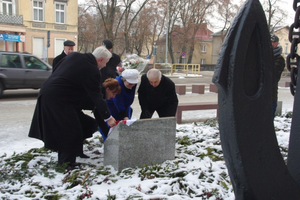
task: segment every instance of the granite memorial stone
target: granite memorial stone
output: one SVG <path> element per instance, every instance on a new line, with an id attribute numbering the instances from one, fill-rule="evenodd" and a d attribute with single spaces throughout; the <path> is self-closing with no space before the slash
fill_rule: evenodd
<path id="1" fill-rule="evenodd" d="M 104 165 L 112 165 L 116 170 L 120 171 L 125 168 L 132 167 L 155 164 L 160 164 L 167 160 L 173 160 L 175 157 L 176 126 L 176 117 L 169 117 L 166 118 L 138 120 L 129 126 L 121 122 L 115 127 L 106 140 L 104 144 Z"/>

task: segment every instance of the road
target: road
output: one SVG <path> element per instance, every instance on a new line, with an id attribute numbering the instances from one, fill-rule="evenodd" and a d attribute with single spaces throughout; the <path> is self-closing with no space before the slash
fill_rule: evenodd
<path id="1" fill-rule="evenodd" d="M 213 71 L 204 71 L 200 73 L 202 74 L 200 75 L 191 75 L 187 76 L 180 74 L 174 74 L 173 76 L 169 76 L 175 84 L 183 84 L 187 85 L 187 92 L 191 92 L 191 85 L 194 84 L 206 84 L 207 86 L 212 83 L 212 81 Z M 9 101 L 13 100 L 14 101 L 31 100 L 35 100 L 38 94 L 39 90 L 27 89 L 21 89 L 19 90 L 8 90 L 4 91 L 3 97 L 0 100 L 0 102 L 5 101 Z M 285 87 L 285 82 L 289 82 L 290 81 L 290 77 L 282 77 L 278 86 Z"/>
<path id="2" fill-rule="evenodd" d="M 0 101 L 0 155 L 4 153 L 11 154 L 10 149 L 19 150 L 17 149 L 23 150 L 24 148 L 30 149 L 34 147 L 41 147 L 44 145 L 41 141 L 34 139 L 28 137 L 28 132 L 30 127 L 31 121 L 36 103 L 36 100 L 39 90 L 23 89 L 25 90 L 10 90 L 4 91 L 3 97 Z M 187 93 L 184 95 L 178 95 L 179 102 L 207 102 L 217 101 L 217 93 L 209 92 L 207 86 L 206 89 L 205 94 L 195 94 L 191 93 L 191 85 L 197 83 L 205 84 L 208 86 L 212 81 L 213 72 L 202 72 L 200 76 L 195 77 L 173 76 L 170 78 L 177 84 L 187 84 Z M 285 87 L 285 82 L 290 81 L 289 77 L 285 77 L 280 80 L 279 101 L 283 101 L 283 107 L 282 112 L 290 111 L 293 105 L 293 97 L 290 93 L 289 88 Z M 189 111 L 183 112 L 183 119 L 185 122 L 200 121 L 207 118 L 213 118 L 216 114 L 215 110 L 207 110 L 203 111 Z M 132 105 L 133 111 L 132 119 L 138 119 L 141 112 L 137 97 Z M 156 112 L 153 117 L 158 118 Z M 89 111 L 84 111 L 88 114 L 92 113 Z"/>

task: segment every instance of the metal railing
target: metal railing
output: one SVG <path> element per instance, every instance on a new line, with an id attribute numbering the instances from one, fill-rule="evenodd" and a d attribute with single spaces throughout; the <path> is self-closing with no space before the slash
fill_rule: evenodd
<path id="1" fill-rule="evenodd" d="M 166 74 L 171 73 L 172 75 L 172 64 L 168 63 L 154 63 L 154 64 L 153 66 L 161 71 L 162 71 L 162 73 Z"/>
<path id="2" fill-rule="evenodd" d="M 200 64 L 187 64 L 176 63 L 172 64 L 172 66 L 173 71 L 172 74 L 173 76 L 173 72 L 180 71 L 180 70 L 187 75 L 190 74 L 196 74 L 200 75 Z"/>
<path id="3" fill-rule="evenodd" d="M 185 73 L 186 75 L 191 74 L 197 75 L 196 74 L 200 75 L 200 64 L 188 64 L 176 63 L 172 64 L 168 63 L 155 63 L 154 66 L 154 68 L 157 68 L 163 72 L 168 73 L 168 72 L 172 74 L 170 75 L 173 75 L 173 73 L 178 72 Z"/>
<path id="4" fill-rule="evenodd" d="M 0 23 L 12 24 L 23 25 L 23 16 L 17 15 L 10 15 L 0 14 Z"/>

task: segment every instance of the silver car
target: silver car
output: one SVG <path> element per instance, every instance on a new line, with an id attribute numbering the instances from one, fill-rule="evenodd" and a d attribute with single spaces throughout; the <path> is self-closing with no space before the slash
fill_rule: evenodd
<path id="1" fill-rule="evenodd" d="M 27 53 L 12 52 L 8 52 L 0 51 L 0 99 L 3 94 L 3 91 L 9 89 L 26 89 L 28 88 L 39 89 L 47 78 L 51 75 L 52 71 L 52 66 L 32 55 Z"/>

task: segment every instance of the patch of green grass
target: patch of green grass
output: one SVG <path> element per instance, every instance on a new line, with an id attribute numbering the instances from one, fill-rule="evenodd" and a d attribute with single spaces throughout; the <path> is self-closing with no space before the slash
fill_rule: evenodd
<path id="1" fill-rule="evenodd" d="M 189 138 L 188 136 L 184 136 L 181 138 L 177 138 L 177 143 L 185 146 L 193 144 L 192 143 L 192 142 Z"/>

